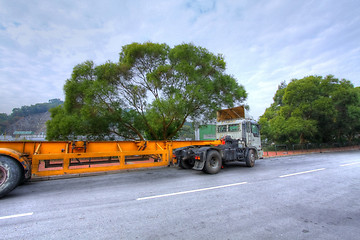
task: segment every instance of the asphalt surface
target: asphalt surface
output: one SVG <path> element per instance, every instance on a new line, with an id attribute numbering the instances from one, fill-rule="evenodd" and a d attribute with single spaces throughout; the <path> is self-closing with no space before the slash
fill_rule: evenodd
<path id="1" fill-rule="evenodd" d="M 360 239 L 360 150 L 349 152 L 314 154 L 258 160 L 254 168 L 247 168 L 242 163 L 225 167 L 219 174 L 211 175 L 196 171 L 173 168 L 152 169 L 141 171 L 79 178 L 34 182 L 19 187 L 0 200 L 0 239 L 191 239 Z"/>

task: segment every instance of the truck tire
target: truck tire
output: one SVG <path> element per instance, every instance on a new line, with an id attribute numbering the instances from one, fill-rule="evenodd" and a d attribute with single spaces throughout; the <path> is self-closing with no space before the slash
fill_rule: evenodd
<path id="1" fill-rule="evenodd" d="M 254 149 L 250 149 L 247 155 L 246 160 L 246 166 L 249 167 L 254 167 L 255 163 L 256 158 L 257 159 L 255 150 Z"/>
<path id="2" fill-rule="evenodd" d="M 191 169 L 193 168 L 195 163 L 194 160 L 188 159 L 182 159 L 179 164 L 180 167 L 184 169 Z"/>
<path id="3" fill-rule="evenodd" d="M 17 187 L 20 182 L 22 178 L 22 170 L 18 163 L 14 160 L 6 156 L 1 156 L 0 154 L 0 198 L 1 198 L 10 192 L 15 188 Z"/>
<path id="4" fill-rule="evenodd" d="M 210 174 L 214 174 L 218 173 L 221 169 L 222 165 L 222 159 L 218 151 L 214 150 L 213 150 L 209 152 L 208 152 L 206 161 L 204 167 L 203 171 Z"/>

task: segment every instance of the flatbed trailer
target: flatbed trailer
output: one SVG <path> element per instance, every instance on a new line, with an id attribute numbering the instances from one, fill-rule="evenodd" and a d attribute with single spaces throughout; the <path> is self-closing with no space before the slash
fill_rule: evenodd
<path id="1" fill-rule="evenodd" d="M 178 148 L 190 146 L 215 146 L 223 143 L 219 140 L 211 141 L 123 141 L 101 142 L 76 141 L 42 142 L 21 141 L 15 142 L 0 142 L 0 198 L 4 196 L 15 188 L 20 184 L 31 179 L 52 177 L 57 176 L 75 175 L 98 172 L 135 169 L 168 166 L 172 163 L 176 163 L 176 159 L 173 156 L 173 150 Z"/>

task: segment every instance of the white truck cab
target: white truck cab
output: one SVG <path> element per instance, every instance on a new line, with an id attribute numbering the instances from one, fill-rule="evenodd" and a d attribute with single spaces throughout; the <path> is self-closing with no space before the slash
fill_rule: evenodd
<path id="1" fill-rule="evenodd" d="M 219 110 L 217 115 L 216 130 L 216 138 L 221 139 L 229 135 L 232 139 L 236 139 L 240 140 L 239 143 L 249 147 L 252 146 L 257 149 L 258 157 L 261 158 L 263 157 L 263 151 L 261 145 L 260 129 L 259 125 L 256 121 L 249 119 L 245 119 L 245 112 L 243 106 L 239 106 L 234 108 Z"/>

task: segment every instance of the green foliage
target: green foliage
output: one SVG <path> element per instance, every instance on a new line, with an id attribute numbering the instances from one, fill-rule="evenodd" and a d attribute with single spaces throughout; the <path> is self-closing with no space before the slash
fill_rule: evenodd
<path id="1" fill-rule="evenodd" d="M 215 117 L 218 109 L 225 107 L 232 107 L 243 102 L 247 96 L 245 89 L 232 76 L 225 74 L 225 62 L 222 56 L 213 54 L 206 49 L 189 44 L 182 44 L 171 48 L 165 44 L 147 42 L 142 44 L 138 43 L 133 43 L 123 47 L 118 63 L 107 62 L 96 67 L 91 60 L 75 66 L 71 78 L 67 80 L 64 89 L 66 97 L 62 112 L 53 112 L 53 117 L 48 126 L 48 139 L 59 139 L 68 138 L 74 135 L 80 135 L 100 139 L 110 135 L 114 135 L 129 139 L 151 139 L 165 140 L 175 138 L 187 119 L 195 122 L 206 121 Z M 78 127 L 65 126 L 66 131 L 59 132 L 60 118 L 73 117 L 77 123 L 70 124 Z"/>
<path id="2" fill-rule="evenodd" d="M 47 103 L 38 103 L 34 105 L 27 106 L 23 106 L 20 108 L 14 108 L 10 117 L 23 117 L 28 116 L 34 114 L 46 112 L 50 109 L 59 105 L 63 103 L 60 99 L 52 99 Z"/>
<path id="3" fill-rule="evenodd" d="M 340 80 L 331 75 L 329 75 L 324 78 L 320 76 L 311 76 L 300 79 L 294 79 L 287 85 L 283 82 L 279 87 L 274 97 L 274 102 L 265 112 L 260 118 L 259 122 L 262 126 L 262 134 L 264 138 L 276 143 L 295 143 L 318 142 L 325 143 L 342 141 L 346 140 L 351 142 L 360 132 L 360 93 L 359 88 L 354 88 L 350 81 L 344 80 Z"/>
<path id="4" fill-rule="evenodd" d="M 178 133 L 177 139 L 184 140 L 188 139 L 195 140 L 195 129 L 192 123 L 185 123 L 181 129 Z"/>
<path id="5" fill-rule="evenodd" d="M 8 115 L 4 113 L 0 113 L 0 133 L 4 133 L 5 130 L 10 124 L 15 122 L 21 118 L 24 117 L 35 114 L 47 112 L 50 109 L 60 105 L 64 102 L 59 99 L 51 99 L 46 103 L 38 103 L 34 105 L 27 106 L 23 106 L 20 108 L 14 108 L 11 113 L 12 114 Z"/>

